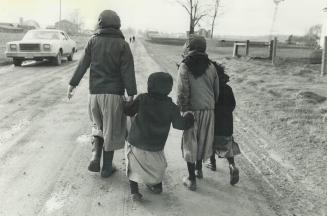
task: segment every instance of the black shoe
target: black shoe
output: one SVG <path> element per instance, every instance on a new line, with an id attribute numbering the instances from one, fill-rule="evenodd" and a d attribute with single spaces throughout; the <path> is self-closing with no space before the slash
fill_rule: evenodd
<path id="1" fill-rule="evenodd" d="M 104 178 L 108 178 L 109 177 L 117 170 L 115 166 L 112 163 L 114 152 L 115 151 L 103 151 L 103 164 L 101 172 L 101 176 Z"/>
<path id="2" fill-rule="evenodd" d="M 202 179 L 203 179 L 203 174 L 202 169 L 200 170 L 195 170 L 195 174 L 197 178 Z"/>
<path id="3" fill-rule="evenodd" d="M 160 184 L 152 185 L 146 185 L 151 192 L 155 194 L 161 194 L 163 190 L 162 187 L 162 183 L 158 183 Z"/>
<path id="4" fill-rule="evenodd" d="M 90 163 L 88 167 L 88 170 L 92 172 L 100 172 L 100 164 L 102 151 L 103 145 L 103 138 L 96 136 L 95 135 L 92 139 L 92 157 Z"/>
<path id="5" fill-rule="evenodd" d="M 113 165 L 112 164 L 111 168 L 105 168 L 107 169 L 102 168 L 101 173 L 101 177 L 106 178 L 107 178 L 114 174 L 117 170 L 117 168 Z"/>
<path id="6" fill-rule="evenodd" d="M 196 184 L 196 180 L 191 180 L 187 177 L 184 177 L 183 180 L 183 185 L 186 186 L 189 190 L 194 191 L 195 191 L 197 187 Z"/>
<path id="7" fill-rule="evenodd" d="M 142 194 L 138 192 L 139 193 L 135 193 L 131 194 L 131 200 L 134 202 L 141 202 L 142 200 L 143 195 Z"/>
<path id="8" fill-rule="evenodd" d="M 206 167 L 210 169 L 212 171 L 216 171 L 216 163 L 208 162 L 210 163 L 206 164 Z"/>
<path id="9" fill-rule="evenodd" d="M 233 185 L 237 184 L 239 181 L 239 171 L 237 167 L 234 166 L 236 165 L 231 165 L 229 166 L 230 172 L 230 184 Z"/>

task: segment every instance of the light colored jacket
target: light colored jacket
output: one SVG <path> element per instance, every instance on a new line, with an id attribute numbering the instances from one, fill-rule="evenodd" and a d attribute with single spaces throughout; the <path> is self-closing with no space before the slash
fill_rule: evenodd
<path id="1" fill-rule="evenodd" d="M 185 63 L 181 63 L 178 70 L 177 89 L 177 103 L 183 112 L 184 111 L 211 110 L 214 110 L 215 104 L 218 100 L 219 94 L 219 79 L 215 67 L 211 62 L 205 73 L 199 77 L 195 78 L 191 73 Z"/>

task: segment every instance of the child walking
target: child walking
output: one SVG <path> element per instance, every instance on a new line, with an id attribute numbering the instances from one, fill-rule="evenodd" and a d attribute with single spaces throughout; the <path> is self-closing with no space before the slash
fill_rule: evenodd
<path id="1" fill-rule="evenodd" d="M 215 104 L 218 100 L 219 94 L 219 78 L 213 63 L 212 65 L 206 51 L 206 41 L 204 37 L 196 35 L 191 35 L 185 45 L 184 58 L 178 69 L 177 99 L 177 103 L 182 111 L 189 111 L 193 112 L 195 119 L 194 127 L 184 131 L 182 139 L 182 151 L 183 157 L 187 164 L 188 172 L 188 176 L 184 177 L 183 183 L 189 190 L 196 191 L 196 177 L 200 179 L 203 178 L 202 165 L 202 161 L 206 161 L 212 155 L 214 135 L 214 112 Z"/>
<path id="2" fill-rule="evenodd" d="M 233 185 L 237 184 L 239 180 L 239 171 L 235 164 L 234 156 L 241 153 L 238 144 L 234 141 L 233 136 L 233 112 L 235 108 L 236 104 L 235 98 L 231 87 L 227 84 L 229 80 L 229 76 L 224 73 L 224 68 L 220 65 L 215 62 L 211 62 L 215 65 L 218 75 L 219 79 L 219 97 L 218 101 L 215 105 L 215 123 L 214 136 L 213 153 L 210 158 L 210 162 L 208 166 L 212 171 L 216 171 L 216 164 L 215 153 L 221 158 L 225 158 L 229 161 L 230 177 L 230 184 Z"/>
<path id="3" fill-rule="evenodd" d="M 121 25 L 120 19 L 117 13 L 111 10 L 105 10 L 99 15 L 98 22 L 98 29 L 95 35 L 91 37 L 86 46 L 85 51 L 69 83 L 68 91 L 67 95 L 69 99 L 73 96 L 73 91 L 80 82 L 82 78 L 90 67 L 89 80 L 89 88 L 90 92 L 89 101 L 89 114 L 92 124 L 92 156 L 87 170 L 94 172 L 100 172 L 100 167 L 101 157 L 103 154 L 103 162 L 101 170 L 101 175 L 104 179 L 110 177 L 117 170 L 113 164 L 114 151 L 124 148 L 125 143 L 126 123 L 126 117 L 123 112 L 123 99 L 125 91 L 128 96 L 127 100 L 132 100 L 137 93 L 133 56 L 129 45 L 125 40 L 124 36 L 120 29 Z"/>
<path id="4" fill-rule="evenodd" d="M 178 106 L 172 102 L 172 99 L 167 95 L 172 91 L 173 80 L 170 74 L 162 72 L 157 72 L 150 75 L 148 79 L 148 93 L 140 94 L 134 101 L 126 103 L 124 111 L 127 116 L 135 116 L 127 139 L 126 152 L 126 170 L 130 185 L 131 196 L 134 201 L 140 201 L 143 195 L 139 192 L 138 183 L 144 183 L 154 193 L 160 194 L 162 191 L 162 181 L 167 165 L 164 150 L 165 145 L 171 125 L 176 129 L 183 130 L 193 127 L 194 118 L 191 113 L 187 113 L 183 116 L 181 116 Z"/>

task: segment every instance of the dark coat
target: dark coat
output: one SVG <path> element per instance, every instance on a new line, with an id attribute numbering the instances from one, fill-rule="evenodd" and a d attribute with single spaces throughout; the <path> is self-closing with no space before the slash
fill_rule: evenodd
<path id="1" fill-rule="evenodd" d="M 181 130 L 186 130 L 193 126 L 194 120 L 193 115 L 189 113 L 183 117 L 180 113 L 178 106 L 172 102 L 171 98 L 167 96 L 158 94 L 144 93 L 146 94 L 140 94 L 132 103 L 127 103 L 124 110 L 126 115 L 133 116 L 137 114 L 132 124 L 128 138 L 128 142 L 132 145 L 144 150 L 155 152 L 163 150 L 168 136 L 171 124 L 175 128 Z"/>
<path id="2" fill-rule="evenodd" d="M 89 89 L 91 94 L 110 94 L 123 95 L 126 89 L 128 95 L 132 96 L 137 94 L 133 57 L 128 43 L 124 40 L 124 36 L 119 29 L 111 28 L 104 28 L 106 29 L 101 29 L 89 40 L 85 49 L 85 52 L 79 63 L 69 84 L 73 86 L 77 86 L 89 67 L 90 67 Z"/>
<path id="3" fill-rule="evenodd" d="M 215 135 L 218 136 L 231 136 L 233 133 L 233 110 L 235 109 L 236 103 L 232 89 L 229 85 L 225 84 L 220 84 L 220 90 L 218 102 L 215 105 Z"/>

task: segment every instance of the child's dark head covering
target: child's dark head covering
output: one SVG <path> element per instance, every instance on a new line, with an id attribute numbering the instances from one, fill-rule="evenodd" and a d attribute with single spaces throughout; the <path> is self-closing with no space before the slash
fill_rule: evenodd
<path id="1" fill-rule="evenodd" d="M 173 80 L 172 76 L 168 73 L 162 72 L 155 72 L 150 75 L 148 79 L 148 93 L 152 94 L 167 95 L 171 92 L 173 84 Z"/>
<path id="2" fill-rule="evenodd" d="M 225 69 L 223 65 L 216 63 L 218 62 L 213 61 L 212 62 L 214 65 L 218 75 L 219 79 L 219 83 L 222 85 L 223 84 L 227 84 L 225 83 L 229 82 L 229 76 L 225 73 Z"/>
<path id="3" fill-rule="evenodd" d="M 195 35 L 190 35 L 189 39 L 189 43 L 188 48 L 189 46 L 189 51 L 191 51 L 196 50 L 194 51 L 205 53 L 206 49 L 206 40 L 203 36 Z"/>
<path id="4" fill-rule="evenodd" d="M 109 28 L 111 28 L 120 29 L 121 25 L 121 22 L 119 17 L 115 11 L 109 10 L 105 10 L 101 12 L 98 19 L 98 25 L 100 29 Z"/>
<path id="5" fill-rule="evenodd" d="M 206 41 L 204 37 L 197 35 L 190 35 L 189 38 L 184 46 L 185 50 L 184 51 L 183 58 L 184 58 L 182 62 L 184 62 L 195 78 L 202 76 L 206 71 L 210 64 L 210 61 L 205 51 L 206 51 Z"/>

